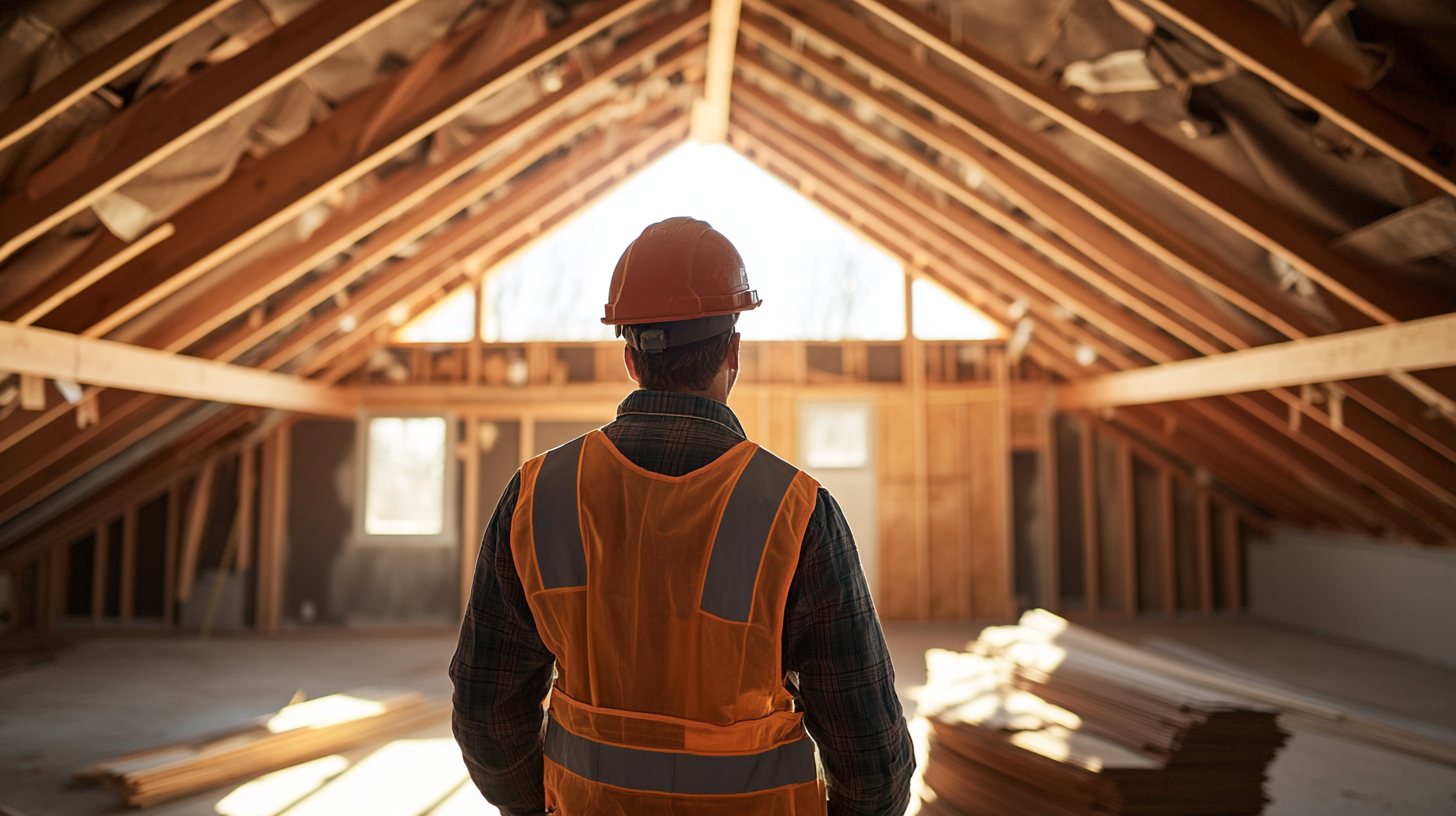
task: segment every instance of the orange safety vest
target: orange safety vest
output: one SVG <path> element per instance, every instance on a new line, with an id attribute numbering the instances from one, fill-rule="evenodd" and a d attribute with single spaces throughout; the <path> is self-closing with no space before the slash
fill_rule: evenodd
<path id="1" fill-rule="evenodd" d="M 597 430 L 525 463 L 512 527 L 511 548 L 541 638 L 556 658 L 556 676 L 549 701 L 545 754 L 545 803 L 558 814 L 824 816 L 827 806 L 812 744 L 784 684 L 780 645 L 786 598 L 818 487 L 814 479 L 746 440 L 705 467 L 677 478 L 649 472 L 630 462 Z"/>

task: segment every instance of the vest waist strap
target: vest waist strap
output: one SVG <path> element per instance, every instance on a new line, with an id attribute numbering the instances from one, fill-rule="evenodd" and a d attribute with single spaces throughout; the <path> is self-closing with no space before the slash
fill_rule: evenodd
<path id="1" fill-rule="evenodd" d="M 755 754 L 800 741 L 805 735 L 802 724 L 802 712 L 776 711 L 765 717 L 724 725 L 717 725 L 668 716 L 597 707 L 578 701 L 556 688 L 550 697 L 550 717 L 570 733 L 601 744 L 653 751 L 680 752 L 701 755 L 736 755 Z"/>
<path id="2" fill-rule="evenodd" d="M 576 775 L 596 783 L 632 790 L 661 793 L 717 796 L 759 792 L 817 781 L 817 773 L 813 744 L 805 734 L 795 741 L 758 753 L 730 755 L 702 755 L 631 748 L 597 742 L 572 733 L 553 720 L 548 721 L 545 749 L 545 758 Z"/>

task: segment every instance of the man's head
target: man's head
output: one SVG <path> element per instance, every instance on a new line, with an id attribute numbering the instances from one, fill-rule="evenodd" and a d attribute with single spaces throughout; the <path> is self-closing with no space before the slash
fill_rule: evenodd
<path id="1" fill-rule="evenodd" d="M 650 226 L 625 250 L 614 271 L 603 322 L 614 326 L 627 343 L 624 356 L 630 374 L 646 389 L 690 392 L 725 400 L 738 370 L 738 335 L 733 330 L 740 312 L 755 308 L 762 302 L 749 287 L 741 257 L 727 239 L 704 222 L 688 218 L 673 218 Z"/>

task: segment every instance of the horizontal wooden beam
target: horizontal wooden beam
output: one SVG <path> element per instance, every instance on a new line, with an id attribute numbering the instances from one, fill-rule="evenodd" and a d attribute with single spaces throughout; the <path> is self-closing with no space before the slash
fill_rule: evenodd
<path id="1" fill-rule="evenodd" d="M 5 367 L 22 373 L 77 382 L 180 397 L 280 409 L 333 416 L 354 416 L 357 398 L 351 391 L 333 388 L 291 376 L 135 347 L 120 343 L 0 322 L 0 357 Z"/>
<path id="2" fill-rule="evenodd" d="M 1166 402 L 1381 375 L 1396 370 L 1417 370 L 1456 366 L 1456 313 L 1413 321 L 1293 341 L 1094 377 L 1059 388 L 1057 402 L 1062 410 Z"/>

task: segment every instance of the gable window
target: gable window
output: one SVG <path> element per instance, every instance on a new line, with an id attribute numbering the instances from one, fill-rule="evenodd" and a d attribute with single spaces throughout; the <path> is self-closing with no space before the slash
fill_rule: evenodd
<path id="1" fill-rule="evenodd" d="M 454 507 L 455 463 L 449 453 L 453 448 L 454 424 L 447 416 L 369 416 L 365 418 L 361 435 L 364 489 L 359 529 L 364 540 L 376 543 L 450 544 L 454 542 Z"/>

